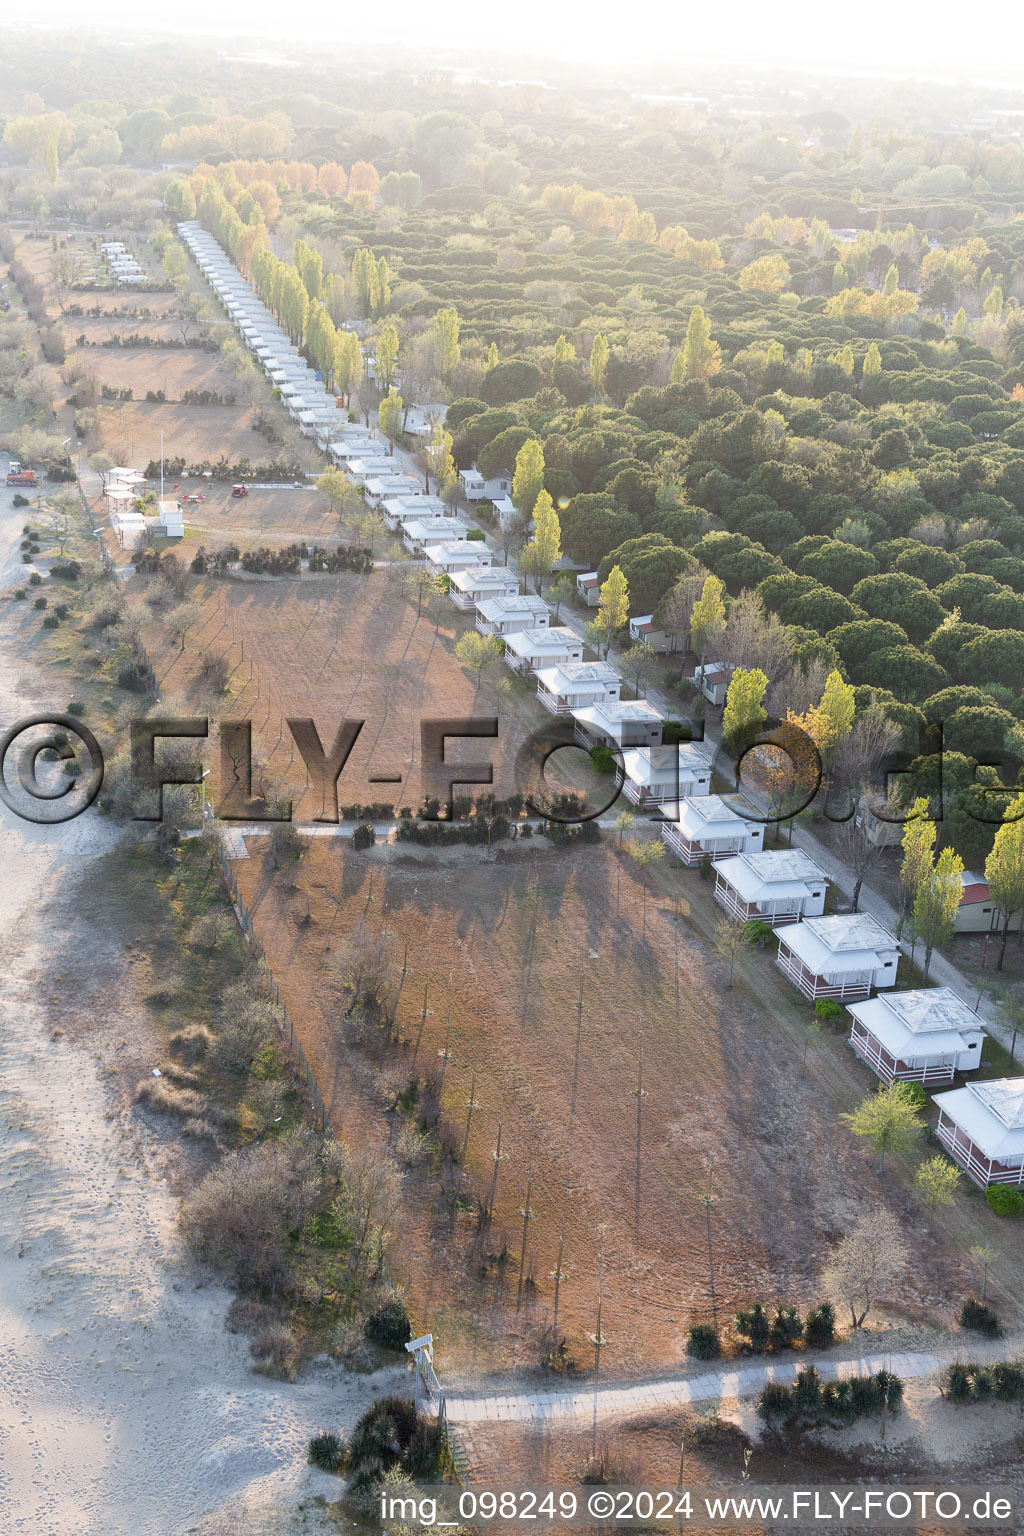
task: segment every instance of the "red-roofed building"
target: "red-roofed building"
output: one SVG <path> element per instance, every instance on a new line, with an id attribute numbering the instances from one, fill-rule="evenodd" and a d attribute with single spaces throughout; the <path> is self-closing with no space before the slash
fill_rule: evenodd
<path id="1" fill-rule="evenodd" d="M 962 892 L 954 929 L 958 933 L 1002 932 L 1003 915 L 992 899 L 988 884 L 983 877 L 964 869 L 961 876 Z M 1011 917 L 1010 931 L 1019 931 L 1021 924 L 1021 913 Z"/>

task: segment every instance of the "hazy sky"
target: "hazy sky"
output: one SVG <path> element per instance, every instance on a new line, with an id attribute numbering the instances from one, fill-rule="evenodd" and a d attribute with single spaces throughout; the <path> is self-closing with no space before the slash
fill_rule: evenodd
<path id="1" fill-rule="evenodd" d="M 854 7 L 833 0 L 738 0 L 698 5 L 689 0 L 648 0 L 644 5 L 624 6 L 620 0 L 517 0 L 501 5 L 482 0 L 388 0 L 353 21 L 353 7 L 326 0 L 306 0 L 288 7 L 275 0 L 179 0 L 161 9 L 139 7 L 136 0 L 35 0 L 8 0 L 7 19 L 47 24 L 111 24 L 185 32 L 339 39 L 354 32 L 429 44 L 449 50 L 488 47 L 519 56 L 525 53 L 586 60 L 719 58 L 799 64 L 828 63 L 887 75 L 906 72 L 1024 79 L 1019 43 L 1024 35 L 1020 7 L 1009 0 L 993 0 L 976 11 L 953 10 L 948 0 L 927 7 L 918 0 L 860 0 Z"/>

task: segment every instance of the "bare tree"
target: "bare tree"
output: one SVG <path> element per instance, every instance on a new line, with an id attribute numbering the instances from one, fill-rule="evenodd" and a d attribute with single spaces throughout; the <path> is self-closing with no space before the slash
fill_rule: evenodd
<path id="1" fill-rule="evenodd" d="M 770 688 L 767 699 L 769 712 L 773 717 L 783 719 L 788 711 L 801 716 L 817 705 L 822 695 L 830 668 L 824 661 L 818 658 L 814 658 L 802 665 L 791 668 Z"/>
<path id="2" fill-rule="evenodd" d="M 331 968 L 336 981 L 350 995 L 344 1017 L 348 1018 L 359 1011 L 370 1024 L 382 1027 L 386 1037 L 390 1037 L 393 1028 L 404 972 L 398 961 L 397 944 L 391 935 L 356 933 L 342 945 L 332 959 Z"/>
<path id="3" fill-rule="evenodd" d="M 851 909 L 858 911 L 861 885 L 884 851 L 885 839 L 878 834 L 883 830 L 874 813 L 887 802 L 881 781 L 884 763 L 890 759 L 900 738 L 899 728 L 874 705 L 858 719 L 849 733 L 833 749 L 831 778 L 827 802 L 829 814 L 838 821 L 840 850 L 855 875 Z"/>
<path id="4" fill-rule="evenodd" d="M 657 617 L 663 630 L 681 641 L 681 650 L 685 653 L 689 648 L 690 625 L 693 609 L 701 594 L 705 580 L 710 573 L 701 565 L 681 576 L 659 607 Z"/>
<path id="5" fill-rule="evenodd" d="M 767 611 L 761 598 L 754 592 L 743 590 L 730 606 L 723 645 L 723 659 L 727 664 L 744 668 L 760 668 L 767 678 L 770 686 L 778 682 L 789 667 L 793 646 L 792 632 L 775 614 Z"/>
<path id="6" fill-rule="evenodd" d="M 833 1248 L 825 1272 L 825 1289 L 835 1302 L 849 1307 L 852 1327 L 860 1329 L 874 1301 L 889 1295 L 905 1273 L 909 1262 L 910 1252 L 897 1219 L 885 1208 L 877 1208 L 861 1216 L 847 1234 Z"/>

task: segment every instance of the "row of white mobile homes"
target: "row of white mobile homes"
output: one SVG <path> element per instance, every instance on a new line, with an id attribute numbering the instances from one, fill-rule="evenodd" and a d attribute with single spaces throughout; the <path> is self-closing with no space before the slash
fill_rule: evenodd
<path id="1" fill-rule="evenodd" d="M 466 529 L 460 525 L 461 537 L 448 537 L 443 542 L 426 544 L 422 551 L 427 561 L 438 570 L 451 576 L 458 572 L 481 566 L 490 566 L 493 562 L 493 554 L 483 543 L 465 539 Z"/>
<path id="2" fill-rule="evenodd" d="M 348 415 L 334 395 L 329 394 L 317 372 L 309 365 L 290 336 L 277 322 L 217 242 L 193 220 L 179 223 L 178 232 L 249 349 L 254 353 L 292 418 L 296 420 L 302 433 L 327 446 L 341 443 L 350 437 Z"/>
<path id="3" fill-rule="evenodd" d="M 423 519 L 444 516 L 446 512 L 445 503 L 438 497 L 431 495 L 406 493 L 402 495 L 387 498 L 382 502 L 381 509 L 385 522 L 393 531 L 401 531 L 409 521 L 419 521 Z"/>
<path id="4" fill-rule="evenodd" d="M 439 515 L 405 520 L 402 530 L 403 544 L 411 554 L 422 556 L 428 546 L 466 542 L 467 529 L 459 520 Z"/>

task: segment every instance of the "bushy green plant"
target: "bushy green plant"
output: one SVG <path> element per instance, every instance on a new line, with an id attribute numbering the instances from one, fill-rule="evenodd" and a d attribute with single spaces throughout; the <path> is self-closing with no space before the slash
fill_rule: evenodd
<path id="1" fill-rule="evenodd" d="M 827 998 L 821 998 L 815 1001 L 815 1013 L 822 1022 L 831 1028 L 839 1028 L 841 1024 L 843 1013 L 841 1006 L 835 999 Z"/>
<path id="2" fill-rule="evenodd" d="M 37 572 L 33 572 L 29 579 L 29 584 L 32 586 L 38 586 L 42 584 L 42 576 Z"/>
<path id="3" fill-rule="evenodd" d="M 1002 1216 L 1017 1216 L 1024 1210 L 1024 1194 L 1017 1188 L 1006 1185 L 989 1185 L 986 1191 L 986 1201 L 995 1213 Z"/>
<path id="4" fill-rule="evenodd" d="M 15 589 L 14 596 L 16 600 L 23 600 L 27 599 L 27 591 L 23 588 Z"/>
<path id="5" fill-rule="evenodd" d="M 823 1349 L 830 1347 L 835 1342 L 835 1312 L 831 1303 L 825 1302 L 810 1310 L 805 1321 L 804 1337 L 808 1348 Z"/>
<path id="6" fill-rule="evenodd" d="M 308 1444 L 307 1461 L 321 1470 L 332 1473 L 340 1470 L 344 1461 L 344 1446 L 340 1435 L 333 1431 L 322 1431 L 311 1438 Z"/>
<path id="7" fill-rule="evenodd" d="M 1001 1332 L 997 1313 L 992 1307 L 974 1297 L 969 1297 L 963 1304 L 958 1319 L 960 1327 L 967 1330 L 976 1331 L 990 1337 L 996 1337 Z"/>
<path id="8" fill-rule="evenodd" d="M 47 597 L 41 596 L 35 599 L 33 605 L 35 609 L 40 610 L 46 609 L 48 605 Z"/>
<path id="9" fill-rule="evenodd" d="M 367 822 L 354 827 L 352 838 L 352 846 L 355 851 L 362 851 L 375 845 L 376 835 L 373 826 Z"/>
<path id="10" fill-rule="evenodd" d="M 736 1313 L 734 1323 L 736 1330 L 747 1342 L 749 1348 L 756 1352 L 763 1352 L 768 1348 L 771 1335 L 771 1323 L 762 1303 L 757 1301 L 747 1310 L 741 1310 Z"/>
<path id="11" fill-rule="evenodd" d="M 710 1324 L 690 1324 L 687 1345 L 687 1353 L 697 1359 L 708 1360 L 719 1357 L 721 1347 L 720 1339 L 717 1329 Z"/>
<path id="12" fill-rule="evenodd" d="M 795 1307 L 779 1304 L 772 1320 L 770 1332 L 770 1347 L 774 1350 L 792 1348 L 804 1334 L 804 1325 L 797 1312 Z"/>
<path id="13" fill-rule="evenodd" d="M 411 1325 L 405 1305 L 399 1298 L 392 1298 L 379 1305 L 366 1319 L 364 1326 L 364 1336 L 383 1347 L 395 1350 L 401 1350 L 412 1336 Z"/>

